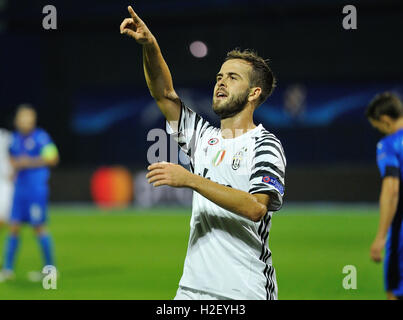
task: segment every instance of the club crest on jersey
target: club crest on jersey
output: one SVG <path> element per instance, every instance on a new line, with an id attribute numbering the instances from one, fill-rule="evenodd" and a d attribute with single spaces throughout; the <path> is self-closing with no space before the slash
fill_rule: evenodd
<path id="1" fill-rule="evenodd" d="M 208 144 L 210 145 L 214 145 L 218 143 L 219 141 L 219 139 L 217 138 L 212 138 L 208 140 Z"/>
<path id="2" fill-rule="evenodd" d="M 30 137 L 24 141 L 25 148 L 28 150 L 31 150 L 35 148 L 35 141 Z"/>
<path id="3" fill-rule="evenodd" d="M 232 163 L 232 168 L 233 170 L 237 170 L 240 166 L 241 162 L 242 161 L 244 152 L 248 151 L 246 147 L 244 147 L 233 156 Z"/>
<path id="4" fill-rule="evenodd" d="M 219 151 L 218 151 L 215 157 L 214 157 L 212 162 L 214 166 L 218 166 L 223 160 L 225 156 L 226 151 L 225 150 L 221 150 Z"/>
<path id="5" fill-rule="evenodd" d="M 284 188 L 283 186 L 276 178 L 268 176 L 263 176 L 261 181 L 267 184 L 271 185 L 277 189 L 280 193 L 282 196 L 284 193 Z"/>

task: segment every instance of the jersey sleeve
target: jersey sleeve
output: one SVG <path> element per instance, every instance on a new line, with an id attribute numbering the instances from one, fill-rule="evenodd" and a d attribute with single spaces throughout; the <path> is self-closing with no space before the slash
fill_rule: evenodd
<path id="1" fill-rule="evenodd" d="M 184 153 L 190 157 L 194 154 L 197 143 L 199 139 L 203 135 L 207 128 L 211 126 L 208 121 L 203 118 L 195 112 L 189 108 L 181 101 L 181 108 L 179 120 L 177 123 L 166 123 L 166 129 L 168 134 L 172 135 L 177 142 L 179 146 Z"/>
<path id="2" fill-rule="evenodd" d="M 252 161 L 252 168 L 249 183 L 250 181 L 249 193 L 254 194 L 260 193 L 269 194 L 270 198 L 268 211 L 277 211 L 282 207 L 285 188 L 285 172 L 286 162 L 283 149 L 280 141 L 271 134 L 266 134 L 256 140 L 254 151 L 254 157 Z"/>
<path id="3" fill-rule="evenodd" d="M 398 157 L 392 146 L 388 141 L 380 141 L 377 146 L 377 163 L 380 173 L 381 177 L 384 178 L 388 176 L 399 177 L 400 175 L 400 165 Z"/>
<path id="4" fill-rule="evenodd" d="M 41 131 L 38 135 L 36 140 L 39 145 L 40 151 L 40 156 L 45 159 L 47 160 L 51 160 L 58 156 L 58 151 L 56 146 L 51 138 L 47 132 L 43 131 Z"/>

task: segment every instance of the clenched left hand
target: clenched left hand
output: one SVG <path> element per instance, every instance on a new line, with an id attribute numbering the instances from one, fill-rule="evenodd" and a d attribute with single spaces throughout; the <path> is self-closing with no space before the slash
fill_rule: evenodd
<path id="1" fill-rule="evenodd" d="M 371 258 L 374 262 L 378 262 L 377 263 L 382 261 L 382 251 L 385 245 L 385 239 L 379 238 L 381 237 L 376 237 L 371 246 L 370 253 Z"/>

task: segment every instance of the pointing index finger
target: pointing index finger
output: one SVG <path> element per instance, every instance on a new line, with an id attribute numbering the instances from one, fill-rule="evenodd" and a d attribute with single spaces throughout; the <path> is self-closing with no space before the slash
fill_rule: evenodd
<path id="1" fill-rule="evenodd" d="M 139 23 L 141 20 L 138 16 L 134 11 L 132 7 L 130 6 L 128 6 L 128 10 L 131 16 L 135 23 Z"/>

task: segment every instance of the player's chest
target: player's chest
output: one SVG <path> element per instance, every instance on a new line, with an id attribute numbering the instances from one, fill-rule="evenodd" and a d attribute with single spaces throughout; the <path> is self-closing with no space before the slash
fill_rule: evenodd
<path id="1" fill-rule="evenodd" d="M 25 137 L 27 138 L 22 138 L 18 140 L 16 144 L 16 148 L 18 153 L 23 155 L 24 154 L 34 156 L 38 155 L 40 151 L 40 147 L 33 137 Z"/>
<path id="2" fill-rule="evenodd" d="M 228 178 L 238 176 L 238 177 L 249 175 L 250 170 L 254 144 L 252 139 L 246 139 L 238 141 L 223 139 L 220 137 L 211 137 L 203 140 L 199 146 L 196 155 L 196 167 L 201 175 L 208 177 L 208 172 L 212 176 L 226 177 Z"/>

